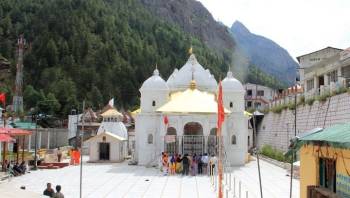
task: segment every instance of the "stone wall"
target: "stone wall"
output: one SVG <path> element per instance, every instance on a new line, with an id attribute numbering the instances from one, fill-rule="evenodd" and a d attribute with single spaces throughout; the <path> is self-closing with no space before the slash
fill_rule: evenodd
<path id="1" fill-rule="evenodd" d="M 324 128 L 335 124 L 349 122 L 350 120 L 350 96 L 347 92 L 330 98 L 329 98 L 324 102 L 315 101 L 312 106 L 306 105 L 308 104 L 298 106 L 297 111 L 297 135 L 318 127 Z M 265 115 L 260 125 L 259 123 L 257 137 L 259 147 L 268 144 L 280 150 L 286 151 L 288 148 L 289 140 L 294 137 L 294 110 L 284 110 L 280 113 L 276 113 L 270 112 Z"/>
<path id="2" fill-rule="evenodd" d="M 38 148 L 40 148 L 51 149 L 68 145 L 68 129 L 64 128 L 47 128 L 45 129 L 38 129 L 37 142 Z M 32 134 L 29 138 L 28 135 L 25 139 L 25 149 L 29 149 L 31 150 L 35 148 L 35 129 L 34 131 L 33 129 Z"/>

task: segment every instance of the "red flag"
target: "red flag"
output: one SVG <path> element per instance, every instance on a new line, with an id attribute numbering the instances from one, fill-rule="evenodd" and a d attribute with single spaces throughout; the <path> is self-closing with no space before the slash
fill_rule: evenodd
<path id="1" fill-rule="evenodd" d="M 6 98 L 5 93 L 0 93 L 0 102 L 2 102 L 4 110 L 6 107 L 5 108 Z"/>
<path id="2" fill-rule="evenodd" d="M 168 125 L 169 121 L 167 115 L 165 115 L 164 117 L 164 121 L 163 119 L 165 125 Z"/>
<path id="3" fill-rule="evenodd" d="M 222 123 L 223 123 L 225 118 L 224 109 L 222 98 L 222 89 L 221 80 L 219 83 L 219 88 L 218 97 L 217 101 L 218 99 L 218 116 L 217 125 L 218 129 L 221 129 Z"/>

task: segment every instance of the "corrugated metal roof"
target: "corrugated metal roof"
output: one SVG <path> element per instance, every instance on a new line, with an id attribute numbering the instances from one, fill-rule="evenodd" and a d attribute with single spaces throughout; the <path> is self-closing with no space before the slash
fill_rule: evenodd
<path id="1" fill-rule="evenodd" d="M 335 147 L 348 148 L 350 148 L 350 123 L 345 123 L 347 124 L 340 124 L 336 125 L 326 128 L 321 131 L 307 135 L 304 136 L 299 139 L 300 141 L 309 142 L 320 142 L 327 143 Z"/>
<path id="2" fill-rule="evenodd" d="M 14 128 L 29 129 L 34 129 L 36 128 L 36 124 L 31 122 L 15 122 L 14 124 Z M 39 126 L 38 127 L 39 129 Z"/>
<path id="3" fill-rule="evenodd" d="M 347 124 L 338 124 L 324 129 L 320 128 L 316 128 L 311 130 L 304 133 L 300 136 L 295 138 L 291 141 L 291 144 L 289 149 L 285 154 L 285 156 L 289 156 L 293 153 L 300 149 L 303 145 L 307 144 L 311 144 L 324 145 L 331 146 L 337 148 L 341 148 L 350 149 L 350 123 L 345 123 Z"/>

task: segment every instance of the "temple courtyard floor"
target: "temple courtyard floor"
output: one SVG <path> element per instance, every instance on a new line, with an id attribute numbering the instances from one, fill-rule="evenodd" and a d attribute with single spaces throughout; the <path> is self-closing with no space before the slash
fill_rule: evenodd
<path id="1" fill-rule="evenodd" d="M 159 197 L 170 198 L 180 198 L 184 197 L 195 198 L 209 198 L 216 197 L 215 185 L 218 183 L 206 176 L 164 176 L 155 168 L 147 168 L 139 166 L 130 166 L 125 163 L 104 164 L 88 163 L 83 163 L 83 197 L 90 198 L 102 198 L 106 197 L 121 198 L 125 197 L 132 198 L 155 198 Z M 70 166 L 62 169 L 33 171 L 22 176 L 3 181 L 0 185 L 0 194 L 2 198 L 9 197 L 40 197 L 45 187 L 47 182 L 62 186 L 62 192 L 66 198 L 75 198 L 79 197 L 79 179 L 80 171 L 79 166 Z M 224 179 L 225 188 L 224 195 L 228 194 L 228 197 L 239 197 L 239 183 L 241 183 L 241 197 L 245 198 L 248 190 L 248 197 L 260 197 L 258 174 L 256 161 L 252 161 L 245 166 L 239 167 L 234 167 L 231 174 L 231 191 L 230 189 L 229 174 L 226 174 L 227 178 Z M 287 172 L 283 169 L 263 161 L 261 161 L 261 166 L 263 190 L 264 197 L 275 198 L 280 198 L 289 197 L 289 185 L 290 177 L 286 176 Z M 299 180 L 293 180 L 293 194 L 295 198 L 299 197 Z M 25 186 L 27 190 L 20 190 L 20 186 Z M 236 183 L 235 191 L 233 186 Z"/>

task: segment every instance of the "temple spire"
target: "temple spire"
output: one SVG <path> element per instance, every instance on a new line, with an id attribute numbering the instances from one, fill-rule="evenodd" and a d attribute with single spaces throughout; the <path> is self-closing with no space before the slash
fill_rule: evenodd
<path id="1" fill-rule="evenodd" d="M 195 69 L 193 65 L 192 64 L 191 73 L 192 73 L 190 85 L 190 89 L 194 90 L 195 88 L 196 90 L 196 83 L 194 79 L 194 73 Z"/>
<path id="2" fill-rule="evenodd" d="M 192 44 L 188 51 L 189 55 L 192 55 L 193 53 L 193 49 Z"/>

